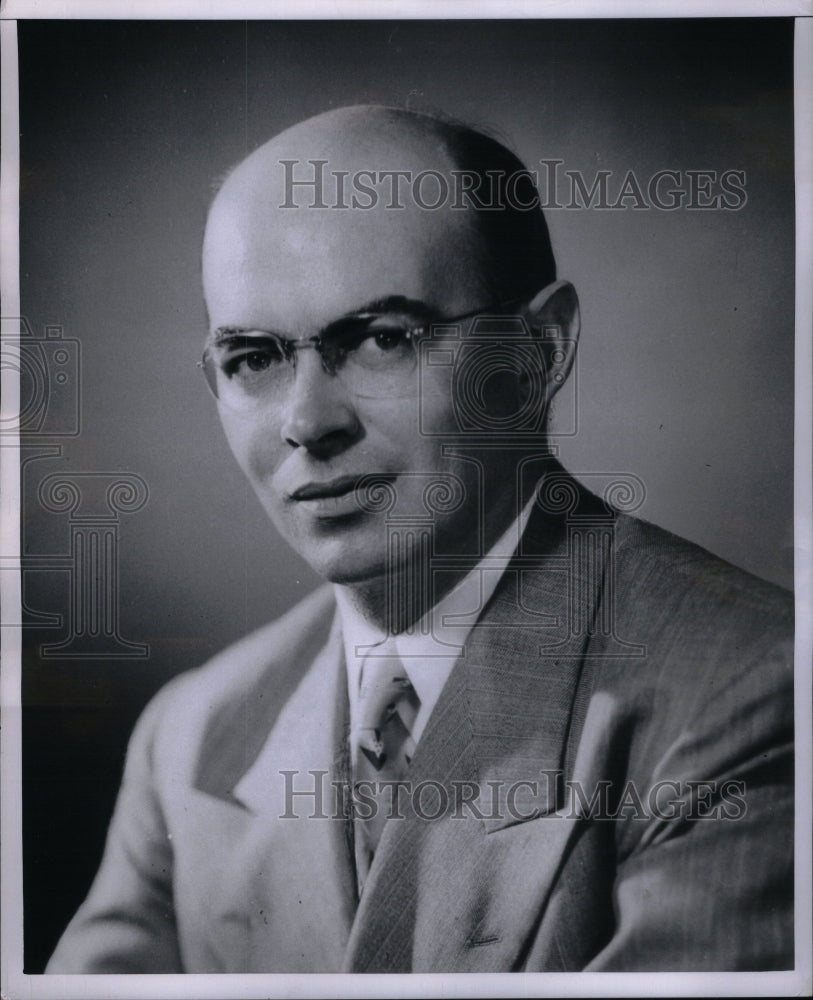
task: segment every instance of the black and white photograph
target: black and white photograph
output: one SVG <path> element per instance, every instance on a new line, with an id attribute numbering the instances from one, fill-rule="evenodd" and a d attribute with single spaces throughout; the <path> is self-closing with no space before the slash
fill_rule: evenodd
<path id="1" fill-rule="evenodd" d="M 104 14 L 16 16 L 12 2 L 3 12 L 3 534 L 3 997 L 430 995 L 443 985 L 449 995 L 782 995 L 810 988 L 810 101 L 811 22 L 792 17 L 580 16 L 574 4 L 515 14 L 329 5 L 251 15 Z"/>

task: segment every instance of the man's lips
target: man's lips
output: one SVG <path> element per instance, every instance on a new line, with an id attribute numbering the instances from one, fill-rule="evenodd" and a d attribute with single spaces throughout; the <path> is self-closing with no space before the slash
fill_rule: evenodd
<path id="1" fill-rule="evenodd" d="M 356 489 L 362 477 L 348 475 L 326 481 L 305 483 L 289 493 L 290 500 L 298 501 L 315 500 L 342 496 Z"/>
<path id="2" fill-rule="evenodd" d="M 302 504 L 310 509 L 329 513 L 348 508 L 369 513 L 373 513 L 382 509 L 382 502 L 387 509 L 394 502 L 393 487 L 399 475 L 392 473 L 368 473 L 366 474 L 347 474 L 328 480 L 313 480 L 302 484 L 284 494 L 285 498 L 289 503 Z"/>

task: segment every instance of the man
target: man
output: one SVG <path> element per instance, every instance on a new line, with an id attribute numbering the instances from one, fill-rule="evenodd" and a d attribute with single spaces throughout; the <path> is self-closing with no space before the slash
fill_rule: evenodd
<path id="1" fill-rule="evenodd" d="M 226 179 L 211 209 L 204 242 L 203 274 L 210 329 L 203 363 L 232 450 L 276 528 L 329 583 L 285 616 L 161 691 L 137 725 L 100 875 L 50 961 L 51 972 L 202 972 L 738 970 L 792 967 L 791 612 L 787 595 L 675 537 L 613 509 L 609 481 L 596 497 L 560 468 L 544 435 L 550 402 L 571 368 L 579 321 L 575 291 L 557 278 L 544 219 L 518 160 L 496 141 L 452 123 L 397 109 L 362 107 L 330 112 L 291 128 L 252 154 Z"/>

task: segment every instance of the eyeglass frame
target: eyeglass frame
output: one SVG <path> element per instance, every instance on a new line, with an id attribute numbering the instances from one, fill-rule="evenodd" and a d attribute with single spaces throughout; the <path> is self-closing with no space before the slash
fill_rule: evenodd
<path id="1" fill-rule="evenodd" d="M 224 326 L 217 329 L 214 335 L 231 333 L 235 335 L 255 333 L 271 338 L 280 345 L 282 355 L 295 373 L 297 352 L 301 350 L 314 349 L 319 354 L 324 372 L 333 377 L 337 377 L 339 365 L 329 361 L 324 355 L 325 336 L 331 327 L 346 320 L 359 320 L 383 318 L 377 314 L 361 312 L 357 314 L 348 314 L 327 324 L 320 333 L 309 337 L 293 338 L 286 338 L 270 330 Z M 411 341 L 426 334 L 433 327 L 452 325 L 471 318 L 497 312 L 526 300 L 528 296 L 524 294 L 510 299 L 484 305 L 459 315 L 435 319 L 413 327 L 405 327 L 402 332 Z M 202 369 L 208 388 L 216 400 L 221 401 L 208 375 L 207 362 L 211 357 L 210 351 L 213 345 L 206 345 L 201 358 L 195 366 Z"/>

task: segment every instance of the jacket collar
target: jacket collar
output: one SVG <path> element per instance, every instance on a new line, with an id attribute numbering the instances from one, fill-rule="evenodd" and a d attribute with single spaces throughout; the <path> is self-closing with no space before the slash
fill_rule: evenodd
<path id="1" fill-rule="evenodd" d="M 574 698 L 605 575 L 605 550 L 590 537 L 588 523 L 608 523 L 608 509 L 557 465 L 552 463 L 548 490 L 566 489 L 569 502 L 565 510 L 545 509 L 545 500 L 537 502 L 517 553 L 509 564 L 493 596 L 484 609 L 445 688 L 420 742 L 412 766 L 415 780 L 458 777 L 475 783 L 479 791 L 478 806 L 488 833 L 553 811 L 561 805 L 560 786 Z M 439 774 L 437 762 L 457 757 L 459 774 Z"/>
<path id="2" fill-rule="evenodd" d="M 282 787 L 279 771 L 289 765 L 305 775 L 310 770 L 328 772 L 330 778 L 344 779 L 347 774 L 347 735 L 349 731 L 349 714 L 344 659 L 341 648 L 341 631 L 338 616 L 335 612 L 328 639 L 307 671 L 297 670 L 299 682 L 283 705 L 277 704 L 272 727 L 264 733 L 264 742 L 252 764 L 237 780 L 231 792 L 232 799 L 254 813 L 267 813 L 285 806 L 276 792 Z M 308 741 L 302 741 L 302 733 L 307 727 Z M 266 695 L 265 701 L 279 701 Z"/>
<path id="3" fill-rule="evenodd" d="M 591 541 L 585 527 L 593 517 L 607 524 L 608 509 L 567 477 L 575 503 L 559 515 L 540 509 L 533 514 L 521 547 L 482 614 L 434 709 L 410 767 L 411 786 L 437 783 L 453 795 L 455 789 L 472 789 L 476 797 L 465 823 L 453 818 L 454 806 L 436 823 L 408 812 L 404 820 L 386 824 L 353 926 L 344 965 L 347 971 L 483 970 L 512 967 L 519 959 L 529 924 L 539 916 L 578 818 L 560 796 L 560 784 L 582 667 L 604 581 L 605 551 Z"/>

